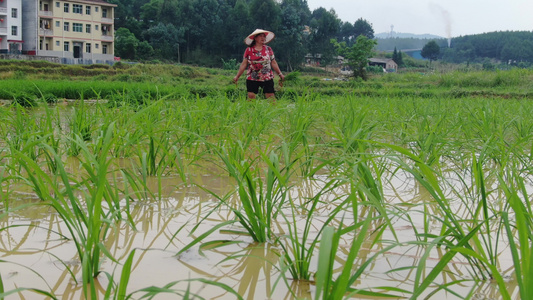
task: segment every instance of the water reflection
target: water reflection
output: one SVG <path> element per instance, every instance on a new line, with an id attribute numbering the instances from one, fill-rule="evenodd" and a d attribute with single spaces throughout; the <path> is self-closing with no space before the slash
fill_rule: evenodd
<path id="1" fill-rule="evenodd" d="M 307 281 L 288 280 L 286 286 L 279 268 L 280 249 L 270 244 L 254 244 L 249 237 L 217 230 L 204 241 L 234 241 L 224 246 L 200 249 L 201 243 L 179 256 L 175 255 L 196 238 L 221 222 L 235 219 L 230 207 L 220 204 L 208 190 L 218 195 L 231 195 L 226 199 L 229 206 L 237 208 L 239 200 L 233 192 L 235 183 L 228 177 L 212 175 L 213 171 L 204 166 L 190 180 L 196 184 L 184 183 L 180 177 L 151 177 L 146 179 L 146 186 L 156 197 L 130 197 L 120 194 L 122 207 L 128 206 L 134 228 L 125 222 L 117 222 L 103 243 L 116 260 L 123 263 L 131 251 L 136 250 L 128 292 L 151 286 L 162 286 L 167 283 L 194 278 L 205 278 L 231 286 L 245 298 L 298 299 L 313 297 L 314 285 Z M 2 263 L 2 277 L 6 291 L 21 286 L 40 288 L 52 291 L 56 296 L 66 299 L 80 299 L 84 288 L 72 278 L 80 279 L 81 271 L 73 242 L 66 239 L 68 232 L 56 213 L 46 205 L 33 205 L 0 218 L 0 251 L 2 259 L 12 263 Z M 425 277 L 438 262 L 445 251 L 441 248 L 433 248 L 426 258 L 426 247 L 406 243 L 416 241 L 415 232 L 422 232 L 424 227 L 435 233 L 441 230 L 440 222 L 441 212 L 426 189 L 407 175 L 398 171 L 384 186 L 384 206 L 393 213 L 391 221 L 396 235 L 385 229 L 380 238 L 390 242 L 372 245 L 373 236 L 369 236 L 352 267 L 353 271 L 374 255 L 379 253 L 355 284 L 362 289 L 387 285 L 412 291 L 417 275 L 417 267 L 425 262 L 425 267 L 420 274 Z M 470 281 L 472 269 L 466 260 L 458 255 L 436 281 L 443 285 L 467 279 L 460 284 L 453 284 L 454 292 L 460 295 L 470 295 L 479 299 L 498 298 L 498 289 L 491 281 L 477 283 Z M 290 194 L 296 208 L 297 225 L 303 224 L 312 199 L 321 191 L 328 179 L 321 175 L 313 179 L 294 181 Z M 322 195 L 312 223 L 311 238 L 317 234 L 330 214 L 350 191 L 349 185 L 343 185 Z M 23 186 L 11 184 L 10 203 L 11 207 L 39 203 L 32 192 Z M 344 266 L 355 233 L 343 235 L 334 270 L 338 273 Z M 203 284 L 191 282 L 191 290 L 211 299 L 226 299 L 231 296 L 225 291 L 218 290 L 212 291 Z M 347 209 L 339 215 L 345 219 L 334 219 L 331 224 L 336 227 L 354 222 L 353 211 Z M 106 258 L 102 264 L 102 271 L 118 277 L 122 268 Z M 288 232 L 286 221 L 279 217 L 272 230 L 281 237 Z M 97 280 L 99 296 L 102 299 L 109 282 L 104 273 Z M 500 267 L 505 274 L 510 274 L 512 263 L 503 252 Z M 469 211 L 460 200 L 452 203 L 458 214 L 467 216 Z M 376 236 L 385 225 L 382 220 L 374 220 L 370 231 Z M 369 218 L 368 207 L 362 206 L 357 213 L 357 219 Z M 509 289 L 515 299 L 519 298 L 515 280 L 509 280 Z M 451 291 L 442 290 L 433 297 L 457 298 Z M 449 188 L 444 193 L 453 200 L 457 190 Z M 78 168 L 79 161 L 73 160 L 68 163 L 71 170 Z M 398 243 L 397 247 L 381 253 L 391 242 Z M 316 266 L 316 258 L 312 259 L 311 268 L 314 273 Z M 118 183 L 123 184 L 122 179 L 115 174 Z M 130 196 L 137 192 L 130 189 Z M 282 212 L 291 215 L 288 209 Z"/>

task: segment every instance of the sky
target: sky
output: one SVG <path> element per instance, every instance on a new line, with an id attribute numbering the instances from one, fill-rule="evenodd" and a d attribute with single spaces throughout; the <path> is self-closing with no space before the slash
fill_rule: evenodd
<path id="1" fill-rule="evenodd" d="M 439 1 L 433 0 L 341 0 L 307 0 L 310 11 L 323 6 L 326 10 L 334 9 L 340 20 L 354 24 L 357 19 L 362 18 L 371 23 L 375 34 L 391 31 L 391 24 L 395 32 L 420 34 L 432 34 L 444 37 L 453 37 L 497 31 L 533 31 L 533 0 L 443 0 Z"/>

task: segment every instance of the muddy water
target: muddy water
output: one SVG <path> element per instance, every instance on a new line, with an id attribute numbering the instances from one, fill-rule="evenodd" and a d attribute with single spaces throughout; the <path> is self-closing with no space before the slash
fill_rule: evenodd
<path id="1" fill-rule="evenodd" d="M 220 223 L 234 218 L 234 214 L 200 186 L 218 195 L 229 194 L 234 188 L 234 183 L 227 177 L 214 175 L 210 172 L 193 172 L 192 181 L 197 185 L 184 185 L 178 177 L 152 178 L 148 185 L 152 191 L 157 191 L 155 199 L 142 199 L 129 203 L 135 228 L 119 223 L 103 243 L 117 261 L 124 262 L 131 251 L 136 251 L 128 288 L 129 293 L 151 286 L 162 287 L 170 283 L 172 289 L 183 291 L 187 289 L 207 299 L 234 299 L 235 297 L 222 289 L 189 279 L 201 278 L 228 285 L 246 299 L 310 299 L 314 297 L 314 285 L 306 281 L 284 280 L 280 272 L 279 255 L 283 250 L 274 244 L 257 244 L 249 237 L 218 230 L 203 241 L 234 241 L 225 246 L 202 250 L 198 245 L 179 255 L 175 255 L 198 236 Z M 6 291 L 24 287 L 49 291 L 61 299 L 82 299 L 81 270 L 74 243 L 66 238 L 70 236 L 63 222 L 51 208 L 43 205 L 31 205 L 15 211 L 0 219 L 0 260 L 0 272 Z M 385 186 L 385 196 L 390 208 L 407 212 L 413 222 L 407 222 L 404 217 L 390 217 L 395 229 L 395 235 L 389 230 L 384 232 L 382 240 L 398 239 L 403 244 L 381 254 L 377 253 L 387 246 L 386 242 L 359 252 L 355 268 L 373 256 L 378 255 L 355 284 L 359 288 L 384 286 L 412 290 L 417 270 L 409 267 L 418 266 L 426 252 L 426 248 L 407 243 L 414 241 L 414 227 L 422 228 L 424 221 L 423 203 L 431 197 L 407 175 L 400 173 Z M 476 283 L 472 280 L 470 264 L 457 255 L 449 266 L 448 272 L 438 277 L 437 281 L 445 283 L 466 280 L 451 286 L 449 291 L 442 289 L 430 297 L 434 299 L 456 299 L 468 296 L 473 299 L 499 299 L 498 287 L 491 281 Z M 305 205 L 304 200 L 316 195 L 325 182 L 318 180 L 303 180 L 294 185 L 290 196 Z M 98 298 L 103 299 L 111 275 L 117 283 L 120 276 L 121 266 L 105 258 L 102 267 L 102 272 L 98 278 Z M 32 191 L 22 185 L 11 187 L 8 195 L 10 207 L 39 203 Z M 325 204 L 317 209 L 314 220 L 315 235 L 336 203 Z M 338 253 L 336 270 L 340 271 L 350 247 L 351 237 L 345 235 Z M 513 270 L 511 258 L 504 244 L 499 259 L 504 275 L 509 276 Z M 429 254 L 423 276 L 427 275 L 443 254 L 443 249 L 433 248 Z M 43 299 L 40 295 L 27 291 L 7 297 L 10 299 Z M 287 223 L 279 217 L 274 230 L 281 235 L 287 232 Z M 333 199 L 347 193 L 347 187 L 341 187 L 322 198 Z M 518 299 L 518 290 L 514 281 L 509 277 L 508 285 L 514 299 Z M 174 294 L 159 294 L 156 299 L 180 299 Z M 242 230 L 238 223 L 224 229 Z M 432 216 L 435 208 L 428 204 L 424 205 Z M 140 298 L 145 292 L 136 292 L 133 298 Z M 429 220 L 429 224 L 439 229 L 435 220 Z M 239 200 L 232 196 L 227 203 L 235 203 Z M 316 260 L 312 260 L 311 271 L 316 269 Z M 297 221 L 303 228 L 304 216 Z M 458 202 L 457 212 L 464 210 Z M 200 226 L 191 233 L 201 220 Z M 431 287 L 426 295 L 435 289 Z"/>

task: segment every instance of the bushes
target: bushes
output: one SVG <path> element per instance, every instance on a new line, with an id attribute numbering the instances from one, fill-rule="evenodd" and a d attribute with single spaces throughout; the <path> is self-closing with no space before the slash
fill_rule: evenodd
<path id="1" fill-rule="evenodd" d="M 21 92 L 14 95 L 13 96 L 13 105 L 19 105 L 23 107 L 33 107 L 37 106 L 36 96 L 28 93 Z"/>

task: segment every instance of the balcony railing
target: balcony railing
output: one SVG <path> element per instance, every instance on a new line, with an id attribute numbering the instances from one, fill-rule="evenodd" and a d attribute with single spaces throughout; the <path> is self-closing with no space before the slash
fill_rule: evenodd
<path id="1" fill-rule="evenodd" d="M 0 7 L 0 15 L 7 15 L 7 8 Z"/>
<path id="2" fill-rule="evenodd" d="M 39 29 L 39 35 L 42 36 L 49 36 L 53 35 L 53 30 L 49 29 L 41 29 L 43 28 Z"/>
<path id="3" fill-rule="evenodd" d="M 7 35 L 8 30 L 7 27 L 4 27 L 0 28 L 0 35 Z"/>
<path id="4" fill-rule="evenodd" d="M 113 36 L 109 35 L 102 35 L 101 38 L 103 41 L 112 41 L 114 40 Z"/>
<path id="5" fill-rule="evenodd" d="M 101 20 L 102 23 L 113 23 L 113 19 L 111 18 L 106 18 L 102 17 Z"/>
<path id="6" fill-rule="evenodd" d="M 53 12 L 51 11 L 39 11 L 39 15 L 42 16 L 51 16 L 49 17 L 53 16 Z"/>

